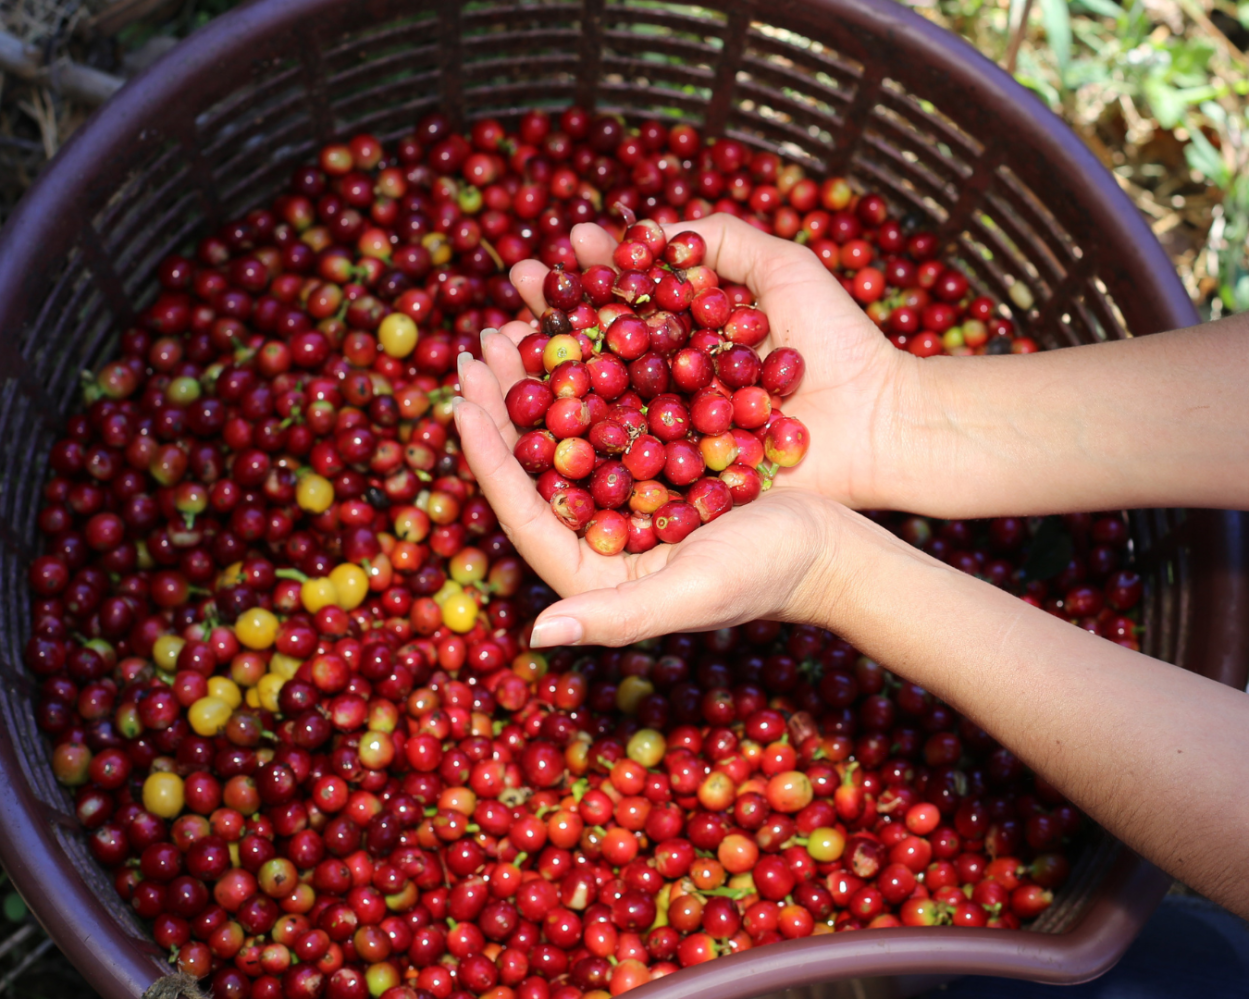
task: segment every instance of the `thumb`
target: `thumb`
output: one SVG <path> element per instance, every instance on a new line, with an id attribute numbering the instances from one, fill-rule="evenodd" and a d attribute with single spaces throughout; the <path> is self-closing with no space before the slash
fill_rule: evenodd
<path id="1" fill-rule="evenodd" d="M 724 578 L 695 559 L 674 560 L 649 575 L 611 587 L 589 591 L 562 600 L 547 608 L 535 621 L 530 643 L 533 648 L 566 645 L 624 646 L 656 636 L 677 632 L 712 630 L 754 618 L 747 608 L 735 609 L 733 597 L 726 591 Z"/>

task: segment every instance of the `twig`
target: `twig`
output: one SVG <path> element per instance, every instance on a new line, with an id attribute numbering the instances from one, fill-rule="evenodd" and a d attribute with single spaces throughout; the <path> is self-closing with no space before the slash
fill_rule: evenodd
<path id="1" fill-rule="evenodd" d="M 155 13 L 166 7 L 174 6 L 180 0 L 115 0 L 98 13 L 81 22 L 76 29 L 77 34 L 87 36 L 96 35 L 111 37 L 132 23 Z"/>
<path id="2" fill-rule="evenodd" d="M 1034 0 L 1025 0 L 1021 18 L 1019 22 L 1012 31 L 1003 63 L 1004 70 L 1013 76 L 1015 74 L 1019 50 L 1026 33 L 1030 13 Z"/>
<path id="3" fill-rule="evenodd" d="M 0 147 L 6 147 L 29 153 L 38 153 L 43 156 L 43 148 L 42 143 L 16 136 L 0 135 Z M 0 944 L 0 949 L 4 946 Z"/>
<path id="4" fill-rule="evenodd" d="M 24 958 L 17 966 L 0 980 L 0 995 L 4 994 L 12 983 L 31 965 L 43 955 L 52 945 L 52 941 L 49 937 L 28 954 Z"/>
<path id="5" fill-rule="evenodd" d="M 39 88 L 33 101 L 21 101 L 18 106 L 38 124 L 40 130 L 45 158 L 52 160 L 59 146 L 59 131 L 57 125 L 56 115 L 51 96 L 45 88 Z"/>
<path id="6" fill-rule="evenodd" d="M 46 63 L 42 54 L 37 48 L 25 44 L 13 35 L 0 31 L 0 71 L 12 74 L 24 80 L 46 86 L 76 102 L 92 106 L 101 104 L 125 83 L 121 78 L 99 71 L 65 58 Z"/>
<path id="7" fill-rule="evenodd" d="M 10 950 L 22 942 L 28 937 L 37 931 L 37 926 L 32 922 L 27 923 L 0 943 L 0 957 L 3 957 Z"/>

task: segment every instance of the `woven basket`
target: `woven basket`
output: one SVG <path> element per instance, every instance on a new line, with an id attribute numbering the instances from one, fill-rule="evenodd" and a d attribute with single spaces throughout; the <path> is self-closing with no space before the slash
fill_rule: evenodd
<path id="1" fill-rule="evenodd" d="M 365 130 L 393 139 L 437 107 L 462 124 L 490 114 L 513 124 L 524 107 L 579 104 L 632 117 L 654 115 L 779 152 L 818 176 L 842 172 L 935 226 L 980 291 L 1030 307 L 1014 311 L 1020 329 L 1049 347 L 1150 333 L 1194 323 L 1196 314 L 1156 240 L 1111 178 L 1070 132 L 1028 93 L 962 42 L 888 0 L 773 0 L 767 3 L 459 2 L 427 0 L 261 0 L 215 20 L 130 84 L 75 134 L 11 220 L 0 245 L 0 835 L 0 859 L 50 934 L 106 999 L 137 997 L 168 965 L 90 857 L 33 721 L 33 685 L 20 666 L 29 613 L 25 580 L 49 445 L 77 397 L 79 373 L 105 360 L 117 333 L 156 295 L 155 263 L 270 197 L 323 142 Z M 789 942 L 710 962 L 641 988 L 636 999 L 745 999 L 800 988 L 819 996 L 906 996 L 939 977 L 978 972 L 1071 983 L 1098 975 L 1120 956 L 1166 889 L 1168 878 L 1104 835 L 1091 844 L 1037 933 L 942 928 L 863 931 Z M 1155 510 L 1133 515 L 1135 551 L 1146 581 L 1147 652 L 1243 688 L 1249 651 L 1249 532 L 1241 514 Z"/>

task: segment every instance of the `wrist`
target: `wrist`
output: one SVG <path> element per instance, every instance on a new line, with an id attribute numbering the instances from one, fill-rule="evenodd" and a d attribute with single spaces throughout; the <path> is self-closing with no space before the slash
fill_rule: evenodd
<path id="1" fill-rule="evenodd" d="M 864 599 L 870 597 L 872 584 L 868 581 L 873 555 L 879 553 L 879 548 L 863 530 L 864 526 L 879 530 L 864 518 L 831 499 L 811 497 L 816 513 L 817 532 L 808 541 L 813 561 L 806 567 L 800 586 L 793 621 L 821 627 L 841 635 L 854 618 Z"/>
<path id="2" fill-rule="evenodd" d="M 894 347 L 886 342 L 869 434 L 870 473 L 860 478 L 850 504 L 857 509 L 881 509 L 919 511 L 944 500 L 944 485 L 952 478 L 948 462 L 954 451 L 955 428 L 948 414 L 960 411 L 963 404 L 957 400 L 958 391 L 947 366 L 942 358 L 921 359 Z"/>

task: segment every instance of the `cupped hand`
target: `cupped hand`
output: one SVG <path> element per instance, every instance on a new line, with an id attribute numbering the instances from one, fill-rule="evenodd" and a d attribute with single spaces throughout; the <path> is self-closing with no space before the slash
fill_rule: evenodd
<path id="1" fill-rule="evenodd" d="M 833 595 L 839 516 L 848 513 L 837 504 L 800 488 L 771 490 L 754 503 L 742 506 L 703 526 L 677 545 L 662 544 L 644 553 L 604 556 L 560 522 L 513 456 L 494 415 L 466 397 L 455 402 L 455 416 L 465 454 L 485 496 L 520 555 L 564 598 L 539 615 L 530 642 L 535 647 L 582 644 L 620 646 L 670 632 L 711 630 L 757 619 L 814 622 Z M 490 376 L 482 362 L 462 362 L 462 378 L 470 384 Z"/>
<path id="2" fill-rule="evenodd" d="M 768 235 L 729 215 L 714 215 L 704 219 L 664 226 L 668 238 L 684 231 L 696 231 L 708 245 L 704 263 L 727 281 L 746 284 L 769 319 L 771 334 L 757 349 L 762 357 L 779 345 L 798 349 L 806 363 L 806 375 L 795 393 L 783 400 L 782 412 L 804 421 L 813 443 L 802 465 L 780 471 L 775 484 L 809 489 L 857 508 L 888 506 L 893 502 L 891 480 L 902 465 L 899 426 L 916 407 L 917 359 L 894 348 L 808 248 Z M 503 326 L 504 342 L 496 342 L 486 359 L 504 393 L 525 374 L 518 353 L 507 349 L 533 331 L 528 324 L 517 322 Z M 583 224 L 572 229 L 571 240 L 581 267 L 610 263 L 616 240 L 597 225 Z M 545 309 L 541 286 L 548 269 L 536 260 L 516 264 L 511 273 L 512 281 L 535 316 Z"/>
<path id="3" fill-rule="evenodd" d="M 687 229 L 697 231 L 708 245 L 705 263 L 727 280 L 747 285 L 769 318 L 771 333 L 758 350 L 764 355 L 776 346 L 792 346 L 803 354 L 808 370 L 796 393 L 784 400 L 783 411 L 806 422 L 814 444 L 803 463 L 778 475 L 772 491 L 700 528 L 679 545 L 662 545 L 639 555 L 602 556 L 560 522 L 512 454 L 518 435 L 503 401 L 508 388 L 527 375 L 516 346 L 533 328 L 521 321 L 482 334 L 482 362 L 462 353 L 458 361 L 462 396 L 454 407 L 463 450 L 484 493 L 519 553 L 565 600 L 544 612 L 535 626 L 533 644 L 624 644 L 670 631 L 712 629 L 758 618 L 814 622 L 828 597 L 837 528 L 848 512 L 836 501 L 875 506 L 879 444 L 891 431 L 890 416 L 913 359 L 895 350 L 810 251 L 767 235 L 729 216 L 716 217 L 667 227 L 669 237 Z M 571 235 L 581 266 L 610 262 L 615 241 L 598 226 L 580 225 Z M 533 260 L 515 266 L 511 278 L 534 314 L 543 312 L 542 284 L 548 268 Z"/>

